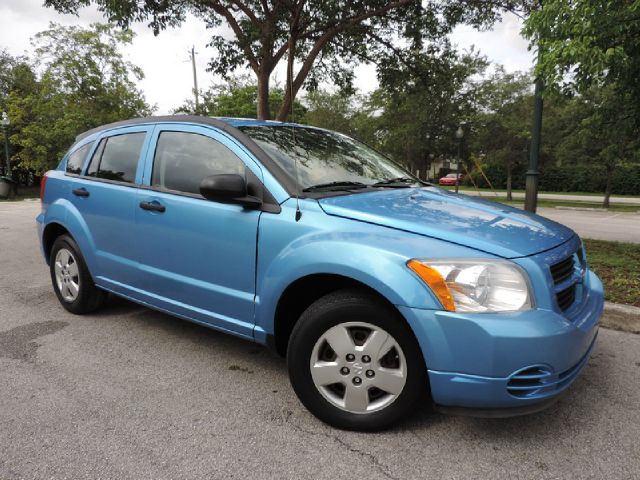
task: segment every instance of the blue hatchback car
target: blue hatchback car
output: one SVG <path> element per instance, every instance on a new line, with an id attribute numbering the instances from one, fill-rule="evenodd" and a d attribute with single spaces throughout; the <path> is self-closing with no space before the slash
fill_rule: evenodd
<path id="1" fill-rule="evenodd" d="M 56 295 L 66 309 L 79 315 L 99 308 L 108 292 L 173 315 L 266 345 L 286 357 L 292 386 L 303 404 L 318 418 L 339 428 L 373 430 L 389 426 L 421 402 L 431 400 L 439 411 L 494 416 L 515 415 L 539 410 L 555 400 L 579 375 L 593 349 L 603 305 L 603 285 L 588 266 L 581 240 L 573 231 L 550 220 L 499 204 L 452 193 L 427 184 L 378 153 L 346 135 L 296 124 L 240 119 L 171 116 L 143 118 L 107 125 L 80 135 L 56 170 L 48 172 L 42 182 L 42 213 L 37 217 L 38 231 Z"/>

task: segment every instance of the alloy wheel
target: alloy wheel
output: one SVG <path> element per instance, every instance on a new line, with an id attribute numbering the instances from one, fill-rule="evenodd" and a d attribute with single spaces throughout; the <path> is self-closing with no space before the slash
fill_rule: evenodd
<path id="1" fill-rule="evenodd" d="M 315 386 L 325 399 L 335 406 L 350 413 L 363 414 L 380 410 L 388 406 L 402 393 L 407 377 L 407 369 L 405 356 L 399 344 L 390 334 L 380 327 L 364 322 L 348 322 L 336 325 L 325 332 L 316 342 L 312 352 L 310 363 L 311 375 Z"/>
<path id="2" fill-rule="evenodd" d="M 80 288 L 80 281 L 78 265 L 72 252 L 65 248 L 61 248 L 56 255 L 54 263 L 55 278 L 57 287 L 60 294 L 65 301 L 70 303 L 75 301 L 78 296 Z"/>

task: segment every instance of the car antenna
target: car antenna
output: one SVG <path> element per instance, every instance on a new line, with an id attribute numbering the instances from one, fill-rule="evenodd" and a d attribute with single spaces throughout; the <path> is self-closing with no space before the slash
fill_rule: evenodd
<path id="1" fill-rule="evenodd" d="M 294 121 L 294 107 L 293 84 L 293 60 L 291 57 L 291 53 L 294 45 L 292 39 L 293 32 L 292 31 L 289 39 L 288 58 L 287 56 L 288 66 L 288 81 L 290 89 L 290 97 L 291 101 L 290 110 L 290 116 L 291 130 L 294 150 L 296 146 L 296 141 Z M 294 151 L 295 186 L 296 204 L 295 219 L 297 223 L 301 218 L 302 214 L 299 203 L 299 177 L 298 158 Z"/>

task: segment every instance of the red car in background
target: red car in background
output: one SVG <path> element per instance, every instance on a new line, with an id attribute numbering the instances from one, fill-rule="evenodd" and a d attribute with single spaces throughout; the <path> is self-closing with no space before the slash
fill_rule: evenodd
<path id="1" fill-rule="evenodd" d="M 451 173 L 446 175 L 446 176 L 439 179 L 439 185 L 449 185 L 454 186 L 456 183 L 456 177 L 458 174 L 458 184 L 461 184 L 465 175 L 461 174 Z"/>

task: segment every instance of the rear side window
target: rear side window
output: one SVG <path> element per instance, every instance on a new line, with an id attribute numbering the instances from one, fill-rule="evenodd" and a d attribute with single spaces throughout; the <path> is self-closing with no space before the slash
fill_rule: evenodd
<path id="1" fill-rule="evenodd" d="M 101 141 L 93 156 L 88 170 L 86 175 L 105 179 L 131 183 L 135 182 L 135 176 L 140 153 L 146 135 L 145 131 L 136 133 L 122 134 L 106 138 Z"/>
<path id="2" fill-rule="evenodd" d="M 93 142 L 91 142 L 79 148 L 69 155 L 67 159 L 66 172 L 73 174 L 80 174 L 83 166 L 84 161 L 87 155 L 93 144 Z"/>
<path id="3" fill-rule="evenodd" d="M 154 160 L 152 176 L 152 186 L 188 193 L 199 194 L 199 187 L 202 179 L 208 176 L 218 174 L 237 174 L 244 175 L 245 165 L 233 152 L 219 142 L 209 137 L 194 133 L 166 131 L 160 134 L 157 144 Z"/>

